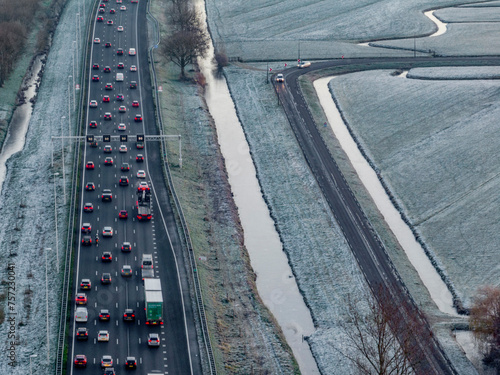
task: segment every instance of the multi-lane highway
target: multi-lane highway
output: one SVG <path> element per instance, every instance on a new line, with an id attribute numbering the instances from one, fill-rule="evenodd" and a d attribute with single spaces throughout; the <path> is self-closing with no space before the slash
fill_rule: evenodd
<path id="1" fill-rule="evenodd" d="M 299 76 L 312 71 L 334 67 L 345 66 L 347 72 L 349 66 L 356 64 L 358 71 L 363 66 L 368 69 L 392 67 L 408 68 L 417 65 L 423 66 L 462 65 L 499 65 L 500 61 L 497 57 L 465 58 L 423 58 L 403 58 L 339 60 L 315 63 L 304 69 L 291 68 L 283 72 L 284 83 L 273 81 L 278 96 L 306 159 L 333 213 L 347 240 L 370 287 L 376 293 L 383 287 L 392 298 L 395 306 L 400 306 L 401 321 L 409 318 L 418 322 L 421 327 L 413 347 L 416 352 L 417 363 L 414 363 L 416 372 L 420 374 L 455 374 L 455 369 L 435 339 L 424 317 L 413 302 L 379 239 L 368 220 L 319 133 L 300 88 L 298 80 Z"/>
<path id="2" fill-rule="evenodd" d="M 149 142 L 141 146 L 136 143 L 136 135 L 157 135 L 147 56 L 146 1 L 110 0 L 101 2 L 92 29 L 92 47 L 90 51 L 85 135 L 96 136 L 97 145 L 86 144 L 81 167 L 81 184 L 79 218 L 80 227 L 90 224 L 89 234 L 81 231 L 76 249 L 72 293 L 74 298 L 80 293 L 86 293 L 87 303 L 78 306 L 72 301 L 70 334 L 67 369 L 69 373 L 102 373 L 101 360 L 103 356 L 111 356 L 116 373 L 124 373 L 126 357 L 135 357 L 138 373 L 145 374 L 153 370 L 174 374 L 201 374 L 201 365 L 186 270 L 163 176 L 159 143 Z M 163 306 L 163 324 L 146 325 L 144 286 L 141 276 L 141 254 L 153 254 L 154 277 L 161 279 Z M 151 192 L 151 205 L 152 219 L 139 221 L 136 216 L 137 193 L 140 182 L 146 182 Z M 75 320 L 76 307 L 87 307 L 88 317 L 86 322 Z M 161 341 L 159 347 L 148 346 L 149 333 L 158 333 Z M 73 363 L 77 355 L 84 355 L 87 360 L 86 366 L 78 367 Z M 124 321 L 123 317 L 126 309 L 134 309 L 135 321 Z M 99 331 L 107 331 L 110 341 L 98 341 Z M 131 266 L 132 276 L 122 276 L 123 265 Z M 111 190 L 111 201 L 103 201 L 102 195 L 105 189 Z M 83 279 L 90 279 L 91 287 L 83 290 L 80 285 Z M 103 309 L 109 311 L 109 320 L 101 320 L 99 316 Z M 105 227 L 112 227 L 112 236 L 103 237 Z M 106 284 L 101 281 L 104 274 L 111 275 L 111 282 Z M 85 236 L 90 236 L 91 246 L 83 246 Z M 129 242 L 132 251 L 122 251 L 123 244 Z M 103 261 L 103 253 L 111 253 L 111 260 Z M 120 211 L 126 211 L 128 218 L 119 218 Z M 146 177 L 138 177 L 138 170 L 144 171 Z M 117 139 L 121 135 L 127 135 L 127 141 Z M 100 137 L 108 135 L 111 141 L 107 142 Z M 119 184 L 121 178 L 129 184 Z M 86 331 L 89 338 L 80 337 Z M 86 167 L 89 162 L 93 163 L 93 168 Z M 95 191 L 88 184 L 93 183 Z"/>

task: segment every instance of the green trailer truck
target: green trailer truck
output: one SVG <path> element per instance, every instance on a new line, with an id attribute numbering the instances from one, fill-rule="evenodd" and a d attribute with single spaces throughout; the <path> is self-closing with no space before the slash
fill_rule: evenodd
<path id="1" fill-rule="evenodd" d="M 144 279 L 145 293 L 145 300 L 146 322 L 147 325 L 159 325 L 163 324 L 162 314 L 163 310 L 163 302 L 160 279 L 149 278 Z"/>

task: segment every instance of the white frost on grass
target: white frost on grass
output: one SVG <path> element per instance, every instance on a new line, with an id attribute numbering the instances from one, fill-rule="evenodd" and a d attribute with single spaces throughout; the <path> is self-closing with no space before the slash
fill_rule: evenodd
<path id="1" fill-rule="evenodd" d="M 443 80 L 459 80 L 500 79 L 500 67 L 491 66 L 493 67 L 485 66 L 483 67 L 473 67 L 475 68 L 467 67 L 425 68 L 414 68 L 409 71 L 406 77 L 414 79 Z"/>
<path id="2" fill-rule="evenodd" d="M 61 173 L 55 180 L 58 195 L 62 198 L 62 184 L 60 142 L 54 143 L 59 150 L 54 154 L 55 169 L 51 169 L 51 136 L 60 135 L 61 115 L 67 115 L 65 108 L 68 108 L 68 76 L 72 74 L 71 56 L 68 52 L 72 45 L 76 33 L 75 15 L 79 10 L 78 1 L 71 0 L 66 5 L 60 20 L 47 61 L 43 78 L 26 137 L 26 143 L 24 149 L 9 160 L 7 173 L 0 199 L 0 214 L 3 219 L 3 224 L 0 228 L 0 262 L 4 265 L 8 262 L 15 263 L 16 277 L 15 325 L 17 343 L 15 351 L 17 367 L 8 366 L 7 351 L 9 341 L 7 337 L 9 325 L 5 323 L 0 326 L 0 374 L 29 373 L 30 354 L 38 354 L 31 360 L 33 373 L 44 375 L 53 373 L 60 312 L 62 270 L 58 273 L 56 267 L 56 239 L 59 244 L 59 257 L 62 265 L 65 248 L 67 215 L 66 208 L 62 206 L 62 199 L 58 199 L 58 217 L 59 239 L 55 238 L 53 171 Z M 45 275 L 45 256 L 47 256 L 49 294 L 46 300 Z M 50 338 L 48 347 L 46 336 L 46 302 L 50 311 L 48 315 Z M 0 269 L 0 277 L 3 283 L 7 278 L 7 271 L 5 266 Z M 66 157 L 67 172 L 72 164 L 72 157 Z M 18 255 L 11 256 L 12 251 Z M 1 292 L 8 292 L 6 288 Z"/>
<path id="3" fill-rule="evenodd" d="M 497 246 L 500 241 L 497 224 L 500 219 L 498 211 L 499 198 L 497 193 L 500 183 L 500 167 L 493 156 L 498 147 L 494 140 L 500 129 L 498 122 L 500 107 L 497 100 L 500 85 L 500 81 L 432 81 L 405 79 L 392 76 L 389 71 L 371 71 L 340 76 L 330 84 L 351 129 L 371 160 L 378 169 L 404 211 L 451 280 L 458 294 L 467 306 L 479 285 L 487 284 L 497 285 L 500 275 Z"/>

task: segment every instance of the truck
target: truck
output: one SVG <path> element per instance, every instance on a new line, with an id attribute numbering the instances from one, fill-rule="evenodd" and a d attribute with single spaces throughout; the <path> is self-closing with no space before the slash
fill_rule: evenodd
<path id="1" fill-rule="evenodd" d="M 150 278 L 144 279 L 145 298 L 146 325 L 162 325 L 163 323 L 162 315 L 163 307 L 163 300 L 162 296 L 161 283 L 160 279 Z"/>
<path id="2" fill-rule="evenodd" d="M 153 278 L 155 277 L 154 270 L 155 269 L 147 268 L 142 268 L 141 270 L 142 278 L 143 282 L 146 279 Z"/>
<path id="3" fill-rule="evenodd" d="M 152 216 L 151 210 L 150 191 L 148 190 L 137 190 L 138 199 L 136 203 L 137 213 L 137 219 L 140 221 L 146 221 L 151 220 Z"/>

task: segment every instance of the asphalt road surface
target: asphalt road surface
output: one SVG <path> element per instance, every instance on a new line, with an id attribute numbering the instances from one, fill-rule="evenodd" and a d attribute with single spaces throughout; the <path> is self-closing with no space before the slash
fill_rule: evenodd
<path id="1" fill-rule="evenodd" d="M 318 131 L 298 84 L 298 76 L 309 72 L 336 66 L 363 65 L 368 69 L 373 69 L 378 63 L 400 63 L 402 67 L 408 68 L 413 65 L 425 66 L 454 65 L 458 66 L 475 64 L 480 65 L 500 65 L 499 57 L 455 58 L 403 58 L 338 60 L 313 63 L 311 67 L 302 69 L 294 68 L 283 71 L 285 83 L 273 81 L 277 94 L 306 159 L 356 259 L 368 283 L 375 293 L 382 286 L 387 289 L 396 305 L 401 306 L 400 313 L 403 319 L 409 319 L 409 315 L 421 324 L 421 337 L 416 344 L 421 352 L 421 361 L 414 366 L 418 374 L 456 374 L 455 370 L 435 339 L 425 318 L 419 311 L 407 291 L 377 235 L 374 231 L 332 156 L 329 152 Z"/>
<path id="2" fill-rule="evenodd" d="M 159 142 L 146 142 L 144 150 L 136 148 L 135 134 L 157 135 L 147 56 L 146 2 L 132 3 L 128 0 L 122 3 L 112 0 L 105 3 L 105 12 L 96 14 L 104 18 L 103 22 L 95 22 L 92 39 L 99 38 L 101 43 L 93 43 L 91 54 L 88 100 L 97 100 L 97 108 L 87 108 L 85 135 L 128 135 L 128 143 L 113 139 L 109 143 L 98 141 L 98 147 L 85 147 L 84 162 L 81 166 L 82 186 L 79 216 L 80 225 L 88 222 L 91 226 L 92 246 L 81 246 L 82 232 L 78 240 L 75 262 L 73 297 L 79 292 L 87 293 L 88 323 L 77 323 L 74 319 L 75 302 L 72 303 L 69 347 L 67 369 L 69 373 L 101 373 L 101 355 L 112 355 L 115 372 L 123 374 L 126 356 L 135 356 L 137 363 L 137 373 L 144 374 L 154 369 L 171 374 L 198 374 L 202 372 L 187 275 L 162 170 Z M 140 270 L 142 254 L 153 254 L 155 277 L 161 279 L 163 295 L 163 325 L 145 326 L 144 288 Z M 152 221 L 138 221 L 136 215 L 137 187 L 141 181 L 146 181 L 152 190 Z M 161 343 L 159 348 L 148 348 L 147 339 L 149 333 L 160 333 Z M 77 354 L 85 354 L 88 362 L 86 369 L 75 368 L 72 361 Z M 87 327 L 89 336 L 87 341 L 75 340 L 75 332 L 78 327 Z M 136 322 L 124 322 L 122 318 L 125 308 L 135 309 Z M 110 322 L 99 321 L 98 316 L 101 309 L 109 309 L 111 317 Z M 102 189 L 112 189 L 112 202 L 101 202 Z M 97 335 L 100 330 L 109 330 L 109 342 L 97 342 Z M 121 277 L 122 265 L 131 265 L 133 272 L 132 277 Z M 80 290 L 79 285 L 84 278 L 92 280 L 91 290 Z M 102 234 L 104 226 L 113 227 L 113 236 L 104 238 Z M 111 284 L 101 284 L 102 273 L 111 273 Z M 112 262 L 102 262 L 101 257 L 105 251 L 112 252 Z M 121 252 L 122 242 L 131 242 L 132 252 Z M 129 179 L 129 186 L 119 186 L 119 180 L 123 175 Z M 93 203 L 93 212 L 83 212 L 84 203 Z M 119 210 L 127 210 L 129 218 L 121 220 L 118 216 Z M 95 191 L 84 190 L 88 182 L 95 183 Z M 137 178 L 137 170 L 144 170 L 147 178 Z M 116 81 L 116 73 L 124 73 L 123 82 Z M 104 165 L 105 157 L 112 157 L 113 165 Z M 87 161 L 94 162 L 95 169 L 85 169 Z M 134 116 L 142 114 L 143 122 L 134 122 Z M 104 145 L 112 146 L 111 153 L 104 153 Z M 135 48 L 138 54 L 129 56 L 129 48 Z M 144 162 L 135 161 L 138 154 L 144 155 Z M 131 80 L 137 82 L 137 89 L 130 89 Z M 112 120 L 103 119 L 106 112 L 111 113 Z M 97 128 L 88 127 L 91 121 L 97 121 Z M 119 152 L 120 145 L 128 147 L 126 152 Z M 124 101 L 117 101 L 117 94 L 124 95 Z M 124 124 L 127 130 L 118 130 L 118 124 Z M 123 48 L 123 55 L 117 55 L 117 48 Z M 94 75 L 99 76 L 99 82 L 91 81 Z M 113 85 L 111 90 L 104 89 L 107 83 Z M 132 107 L 132 101 L 137 101 L 140 107 Z M 126 107 L 125 112 L 118 112 L 121 105 Z M 137 71 L 130 71 L 131 65 L 136 65 Z M 109 96 L 110 102 L 103 102 L 104 96 Z M 98 230 L 99 244 L 94 240 Z M 99 69 L 93 69 L 92 64 L 99 64 Z M 121 169 L 128 162 L 129 170 Z M 118 69 L 118 63 L 123 63 L 124 68 Z M 103 72 L 107 65 L 111 72 Z M 112 20 L 113 24 L 109 26 L 107 20 Z M 127 10 L 119 10 L 124 5 Z M 123 31 L 117 29 L 122 25 Z"/>

